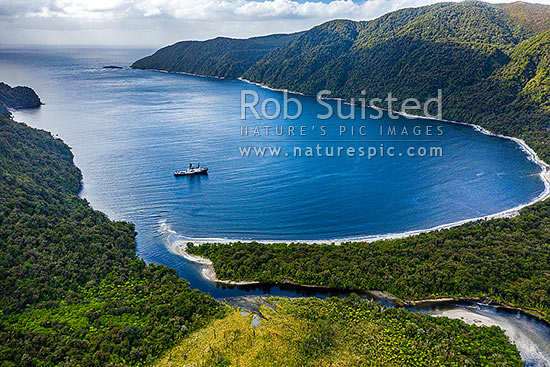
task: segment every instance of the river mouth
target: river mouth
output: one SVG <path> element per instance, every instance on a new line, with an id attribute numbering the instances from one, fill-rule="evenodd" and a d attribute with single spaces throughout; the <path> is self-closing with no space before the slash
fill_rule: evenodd
<path id="1" fill-rule="evenodd" d="M 550 365 L 550 324 L 518 310 L 514 310 L 473 301 L 432 301 L 404 307 L 408 311 L 431 316 L 458 319 L 472 325 L 481 326 L 496 326 L 502 328 L 510 341 L 516 345 L 527 367 L 544 367 Z M 364 298 L 369 299 L 388 307 L 403 307 L 388 299 L 381 296 L 382 292 L 348 292 L 336 289 L 289 284 L 262 284 L 237 285 L 219 284 L 217 286 L 224 289 L 241 290 L 242 295 L 219 299 L 219 300 L 238 305 L 241 300 L 260 295 L 261 297 L 278 296 L 283 295 L 287 297 L 315 297 L 319 298 L 338 297 L 345 297 L 355 293 Z"/>
<path id="2" fill-rule="evenodd" d="M 502 328 L 510 341 L 516 345 L 527 367 L 544 367 L 550 365 L 550 324 L 520 310 L 514 310 L 498 305 L 490 305 L 475 301 L 432 300 L 404 306 L 402 301 L 383 292 L 373 291 L 347 291 L 327 287 L 311 286 L 289 283 L 236 282 L 230 281 L 218 281 L 210 262 L 206 259 L 190 255 L 184 249 L 185 243 L 176 241 L 170 246 L 171 252 L 182 266 L 175 269 L 183 272 L 192 284 L 200 284 L 200 289 L 214 295 L 218 300 L 239 305 L 241 301 L 251 297 L 314 297 L 318 298 L 339 297 L 346 297 L 354 293 L 364 298 L 372 300 L 388 307 L 403 307 L 408 311 L 438 317 L 444 317 L 457 319 L 476 326 L 496 326 Z"/>
<path id="3" fill-rule="evenodd" d="M 514 310 L 473 301 L 432 301 L 404 307 L 409 312 L 417 313 L 437 317 L 445 317 L 460 320 L 475 326 L 497 326 L 504 330 L 509 340 L 517 346 L 521 356 L 527 367 L 547 367 L 550 363 L 550 324 L 518 310 Z M 246 295 L 236 296 L 219 299 L 229 303 L 238 305 L 241 300 L 246 299 L 252 295 L 261 295 L 265 297 L 282 294 L 288 297 L 315 297 L 319 298 L 338 297 L 345 297 L 355 293 L 364 298 L 369 299 L 388 307 L 403 307 L 388 299 L 381 297 L 382 292 L 346 292 L 341 290 L 317 287 L 313 287 L 290 284 L 263 284 L 237 285 L 218 284 L 219 287 L 229 289 L 237 289 L 244 291 Z"/>
<path id="4" fill-rule="evenodd" d="M 523 312 L 496 307 L 476 302 L 465 302 L 449 302 L 425 304 L 406 308 L 412 312 L 416 312 L 433 316 L 459 319 L 469 324 L 481 326 L 497 326 L 503 329 L 508 337 L 519 348 L 522 359 L 526 362 L 526 366 L 541 367 L 550 365 L 550 326 L 549 324 Z"/>

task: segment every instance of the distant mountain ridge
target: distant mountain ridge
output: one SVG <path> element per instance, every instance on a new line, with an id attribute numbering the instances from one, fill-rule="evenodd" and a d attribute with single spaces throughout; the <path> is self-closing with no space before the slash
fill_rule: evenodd
<path id="1" fill-rule="evenodd" d="M 517 136 L 524 139 L 545 159 L 550 159 L 550 85 L 548 40 L 550 29 L 550 6 L 519 2 L 510 4 L 489 4 L 477 1 L 467 1 L 459 3 L 440 3 L 422 7 L 399 10 L 370 21 L 333 20 L 280 41 L 279 47 L 274 47 L 261 58 L 253 62 L 234 51 L 236 43 L 252 49 L 258 39 L 217 41 L 218 39 L 193 44 L 194 50 L 209 50 L 196 55 L 190 60 L 189 52 L 178 51 L 174 46 L 159 50 L 154 55 L 136 62 L 133 67 L 192 72 L 205 75 L 238 77 L 269 86 L 313 95 L 324 89 L 330 90 L 333 97 L 348 99 L 361 96 L 360 91 L 365 90 L 367 100 L 386 97 L 390 91 L 399 102 L 410 97 L 421 99 L 434 97 L 441 88 L 444 99 L 443 118 L 479 124 L 500 134 Z M 223 48 L 230 43 L 233 48 Z"/>
<path id="2" fill-rule="evenodd" d="M 184 72 L 202 75 L 237 78 L 269 52 L 277 48 L 287 44 L 302 33 L 278 34 L 260 37 L 255 37 L 247 39 L 235 39 L 220 37 L 205 41 L 184 41 L 162 48 L 150 56 L 141 59 L 133 63 L 131 67 L 138 69 L 152 69 L 176 72 Z"/>

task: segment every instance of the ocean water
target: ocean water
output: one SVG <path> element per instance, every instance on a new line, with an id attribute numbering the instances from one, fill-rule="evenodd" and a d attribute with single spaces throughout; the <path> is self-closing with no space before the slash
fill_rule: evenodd
<path id="1" fill-rule="evenodd" d="M 45 105 L 38 109 L 16 112 L 16 119 L 52 132 L 70 145 L 84 177 L 81 195 L 112 218 L 135 222 L 137 232 L 138 254 L 146 260 L 176 267 L 187 278 L 191 278 L 179 257 L 170 254 L 166 247 L 176 241 L 200 238 L 275 240 L 324 240 L 377 235 L 423 229 L 496 213 L 529 202 L 545 189 L 538 175 L 540 170 L 514 142 L 482 134 L 470 127 L 432 121 L 384 118 L 376 121 L 331 119 L 320 122 L 315 116 L 326 111 L 313 98 L 297 96 L 303 104 L 303 116 L 297 120 L 255 120 L 250 112 L 246 121 L 240 118 L 241 90 L 257 91 L 262 101 L 268 98 L 282 99 L 283 94 L 238 81 L 129 69 L 130 62 L 152 51 L 131 49 L 43 48 L 39 49 L 4 49 L 0 51 L 0 79 L 12 85 L 29 85 L 37 91 Z M 325 147 L 394 147 L 396 152 L 406 152 L 406 148 L 442 147 L 443 157 L 348 157 L 295 157 L 294 148 L 318 145 Z M 242 157 L 238 147 L 281 147 L 289 156 Z M 173 177 L 173 171 L 187 167 L 190 161 L 209 167 L 209 176 Z M 366 136 L 339 134 L 340 127 L 365 126 Z M 380 127 L 385 131 L 391 127 L 408 130 L 410 135 L 380 136 Z M 292 124 L 298 132 L 301 126 L 306 126 L 307 136 L 290 136 L 287 130 Z M 273 126 L 271 135 L 250 136 L 257 125 L 263 133 L 265 125 Z M 424 131 L 431 125 L 432 135 L 414 136 L 413 130 Z M 274 136 L 274 126 L 286 130 L 283 136 Z M 102 69 L 103 65 L 121 65 L 125 69 Z M 194 286 L 205 289 L 199 275 Z M 242 126 L 249 126 L 249 136 L 243 136 Z M 321 125 L 325 126 L 326 136 L 320 135 Z"/>
<path id="2" fill-rule="evenodd" d="M 313 98 L 297 96 L 303 104 L 303 116 L 297 120 L 255 120 L 250 112 L 246 121 L 240 119 L 241 90 L 257 91 L 262 101 L 268 98 L 282 99 L 282 93 L 238 81 L 129 69 L 130 62 L 152 51 L 131 49 L 43 48 L 39 49 L 4 49 L 0 51 L 0 79 L 12 85 L 29 85 L 35 89 L 45 104 L 40 109 L 17 111 L 16 119 L 52 132 L 70 145 L 84 177 L 81 195 L 112 218 L 135 222 L 137 231 L 138 254 L 146 260 L 173 266 L 196 287 L 212 291 L 211 283 L 204 283 L 199 275 L 195 281 L 186 269 L 191 265 L 166 251 L 174 241 L 201 238 L 272 240 L 323 240 L 377 235 L 423 229 L 496 213 L 529 202 L 545 189 L 538 175 L 540 170 L 514 142 L 482 134 L 470 127 L 432 121 L 384 118 L 374 121 L 332 119 L 320 122 L 315 116 L 326 111 Z M 317 146 L 328 147 L 394 147 L 396 152 L 405 152 L 407 148 L 442 147 L 443 157 L 319 157 L 294 157 L 294 147 Z M 289 156 L 242 157 L 238 147 L 280 146 Z M 173 171 L 187 167 L 190 161 L 209 167 L 210 175 L 197 177 L 173 177 Z M 265 125 L 278 126 L 287 132 L 282 136 L 267 135 L 251 136 L 256 125 L 263 131 Z M 339 134 L 340 127 L 365 126 L 366 136 Z M 380 136 L 380 127 L 385 131 L 391 127 L 408 130 L 410 135 Z M 301 126 L 306 126 L 307 136 L 292 136 L 287 133 L 292 124 L 298 132 Z M 427 126 L 444 134 L 414 136 L 413 129 L 425 132 Z M 121 65 L 125 69 L 103 69 L 103 65 Z M 243 136 L 242 126 L 249 126 L 249 136 Z M 325 126 L 326 136 L 320 136 L 321 125 Z"/>
<path id="3" fill-rule="evenodd" d="M 219 298 L 253 294 L 325 297 L 337 293 L 304 287 L 256 285 L 241 287 L 220 286 L 201 277 L 201 266 L 169 252 L 174 243 L 191 239 L 320 240 L 372 236 L 424 229 L 497 213 L 531 201 L 543 192 L 545 186 L 538 176 L 540 169 L 515 142 L 482 134 L 470 127 L 433 121 L 385 118 L 374 121 L 350 121 L 334 118 L 319 123 L 315 116 L 325 111 L 313 98 L 296 96 L 303 104 L 303 116 L 296 121 L 274 120 L 257 121 L 249 114 L 246 121 L 240 120 L 240 93 L 245 89 L 257 92 L 262 100 L 272 98 L 282 101 L 283 94 L 238 81 L 129 69 L 128 64 L 154 51 L 143 49 L 52 48 L 0 49 L 0 80 L 13 85 L 28 85 L 35 89 L 45 104 L 40 109 L 16 111 L 16 120 L 53 132 L 72 147 L 76 163 L 84 175 L 81 196 L 113 219 L 131 221 L 137 226 L 137 253 L 145 260 L 171 266 L 194 287 Z M 397 152 L 424 147 L 442 147 L 443 157 L 304 157 L 291 156 L 295 147 L 314 147 L 318 144 L 327 147 L 394 147 Z M 242 136 L 241 126 L 262 127 L 266 125 L 283 128 L 306 126 L 307 136 L 249 136 Z M 283 154 L 278 157 L 242 157 L 238 147 L 281 147 Z M 419 135 L 379 136 L 380 125 L 385 132 L 389 128 L 426 131 L 427 126 L 442 130 L 442 135 Z M 210 175 L 198 177 L 173 177 L 173 171 L 187 168 L 190 161 L 208 167 Z M 528 338 L 526 343 L 548 343 L 548 328 L 533 320 L 522 321 L 514 328 L 545 329 L 541 342 Z M 364 126 L 368 136 L 339 134 L 339 127 Z M 549 360 L 531 353 L 526 346 L 521 353 L 534 366 Z M 124 69 L 102 69 L 103 65 L 121 65 Z M 328 135 L 320 136 L 320 125 L 324 125 Z"/>

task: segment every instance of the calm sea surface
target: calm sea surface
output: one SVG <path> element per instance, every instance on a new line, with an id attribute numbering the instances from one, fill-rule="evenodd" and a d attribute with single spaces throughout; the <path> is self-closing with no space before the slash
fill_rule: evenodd
<path id="1" fill-rule="evenodd" d="M 175 241 L 198 238 L 277 240 L 321 240 L 369 236 L 423 229 L 499 212 L 529 202 L 543 191 L 544 186 L 538 175 L 540 170 L 514 142 L 481 134 L 469 127 L 424 120 L 390 119 L 386 117 L 376 121 L 345 121 L 335 118 L 320 122 L 314 117 L 326 111 L 312 98 L 298 96 L 304 108 L 302 117 L 295 121 L 275 120 L 256 121 L 250 113 L 246 121 L 240 120 L 240 94 L 243 89 L 255 90 L 263 101 L 267 98 L 282 100 L 282 93 L 263 89 L 243 82 L 129 69 L 128 64 L 154 51 L 129 49 L 41 48 L 41 49 L 0 49 L 0 80 L 13 85 L 28 85 L 35 89 L 45 104 L 40 109 L 15 112 L 15 119 L 56 134 L 72 147 L 76 163 L 84 175 L 82 196 L 95 208 L 108 214 L 111 218 L 135 222 L 137 231 L 138 253 L 144 260 L 172 266 L 194 287 L 218 297 L 248 294 L 303 295 L 327 296 L 326 292 L 292 288 L 270 287 L 222 288 L 202 278 L 196 265 L 170 253 L 166 248 Z M 295 147 L 314 147 L 319 144 L 323 147 L 394 147 L 397 154 L 411 147 L 417 152 L 419 148 L 442 147 L 443 157 L 347 157 L 293 157 Z M 280 157 L 242 157 L 238 147 L 282 147 Z M 173 177 L 173 171 L 187 167 L 191 161 L 209 167 L 210 175 L 201 177 Z M 261 127 L 261 136 L 241 136 L 241 126 Z M 400 133 L 405 127 L 410 135 L 380 136 L 380 125 L 384 131 L 393 126 Z M 290 136 L 288 130 L 289 125 L 305 126 L 306 136 Z M 350 135 L 349 130 L 363 125 L 368 136 Z M 427 126 L 442 129 L 443 134 L 430 136 L 425 133 Z M 285 136 L 274 136 L 275 126 L 285 129 Z M 121 65 L 125 69 L 102 69 L 103 65 Z M 264 125 L 273 126 L 271 136 L 264 135 Z M 340 125 L 346 125 L 348 133 L 339 136 Z M 326 136 L 320 136 L 320 125 L 325 125 Z M 416 128 L 424 133 L 416 137 L 412 132 Z"/>
<path id="2" fill-rule="evenodd" d="M 316 114 L 326 112 L 313 98 L 299 97 L 304 110 L 301 118 L 295 121 L 275 120 L 257 121 L 249 112 L 247 121 L 240 120 L 240 92 L 245 89 L 258 92 L 262 101 L 268 98 L 282 99 L 282 94 L 237 81 L 128 69 L 128 64 L 152 50 L 80 49 L 46 48 L 42 49 L 5 49 L 0 51 L 0 79 L 12 85 L 29 85 L 37 91 L 45 105 L 38 109 L 16 112 L 16 119 L 59 135 L 73 150 L 76 163 L 84 175 L 82 196 L 89 200 L 94 208 L 106 212 L 110 217 L 135 222 L 138 235 L 138 253 L 146 260 L 178 267 L 165 247 L 173 241 L 190 238 L 213 238 L 275 240 L 301 240 L 332 239 L 393 233 L 427 228 L 499 212 L 530 201 L 544 190 L 544 186 L 538 175 L 539 169 L 514 142 L 481 134 L 470 127 L 424 120 L 388 119 L 373 121 L 316 120 Z M 442 147 L 443 157 L 348 157 L 294 157 L 294 147 L 314 147 L 318 144 L 324 147 L 395 147 L 395 152 L 405 153 L 407 148 Z M 280 157 L 242 157 L 238 147 L 270 147 L 283 147 Z M 173 177 L 173 171 L 187 167 L 191 161 L 209 167 L 210 175 L 198 177 Z M 367 136 L 338 135 L 342 124 L 349 131 L 363 125 Z M 289 125 L 306 126 L 307 136 L 288 136 Z M 400 133 L 405 127 L 410 135 L 380 136 L 380 125 L 385 132 L 390 126 Z M 275 126 L 284 128 L 285 136 L 274 136 Z M 103 69 L 103 65 L 121 65 L 126 69 Z M 249 136 L 242 136 L 241 126 L 249 126 Z M 261 136 L 251 136 L 255 126 L 260 127 Z M 264 125 L 273 126 L 270 136 L 265 135 Z M 426 126 L 432 126 L 433 136 L 425 134 Z M 326 136 L 320 136 L 321 125 L 325 126 Z M 439 125 L 444 135 L 436 135 Z M 423 135 L 413 135 L 414 128 Z"/>

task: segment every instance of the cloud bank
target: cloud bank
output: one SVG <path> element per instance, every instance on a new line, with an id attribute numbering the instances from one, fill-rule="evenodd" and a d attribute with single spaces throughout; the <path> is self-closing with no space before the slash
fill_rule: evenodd
<path id="1" fill-rule="evenodd" d="M 0 44 L 86 44 L 158 46 L 184 39 L 206 39 L 220 35 L 234 37 L 246 37 L 257 35 L 304 30 L 322 22 L 337 18 L 360 20 L 373 19 L 385 13 L 399 9 L 436 3 L 438 0 L 368 0 L 359 2 L 350 0 L 268 0 L 264 1 L 250 0 L 16 0 L 0 0 Z M 539 0 L 534 2 L 550 4 L 550 0 Z M 492 2 L 512 2 L 496 0 Z"/>

